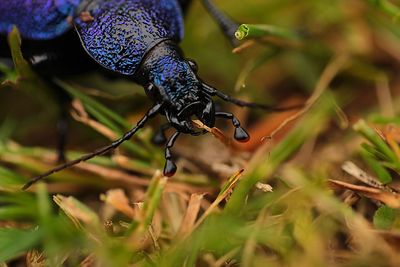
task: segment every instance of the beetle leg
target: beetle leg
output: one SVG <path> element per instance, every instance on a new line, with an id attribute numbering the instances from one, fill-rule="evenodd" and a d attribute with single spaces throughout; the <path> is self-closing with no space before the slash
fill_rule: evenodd
<path id="1" fill-rule="evenodd" d="M 176 164 L 172 161 L 172 156 L 171 149 L 180 134 L 180 132 L 178 131 L 171 136 L 166 145 L 165 154 L 165 158 L 166 160 L 163 173 L 165 177 L 166 176 L 169 177 L 173 176 L 176 172 L 177 168 Z"/>
<path id="2" fill-rule="evenodd" d="M 241 107 L 257 108 L 273 112 L 281 112 L 291 110 L 298 109 L 303 107 L 303 105 L 296 105 L 285 107 L 278 107 L 270 105 L 261 104 L 257 103 L 249 102 L 238 99 L 219 91 L 216 89 L 204 83 L 203 84 L 203 91 L 211 96 L 217 96 L 223 100 L 234 104 Z"/>
<path id="3" fill-rule="evenodd" d="M 57 151 L 57 161 L 60 163 L 64 163 L 66 160 L 65 152 L 65 148 L 67 140 L 68 128 L 69 128 L 68 113 L 68 105 L 64 104 L 61 108 L 60 112 L 60 116 L 58 121 L 57 124 L 57 132 L 58 136 Z"/>
<path id="4" fill-rule="evenodd" d="M 121 138 L 116 140 L 109 145 L 98 149 L 93 152 L 84 155 L 74 160 L 68 162 L 62 165 L 60 165 L 46 172 L 31 179 L 24 185 L 22 189 L 25 190 L 38 181 L 50 175 L 58 172 L 62 170 L 73 166 L 77 164 L 88 160 L 99 155 L 102 155 L 117 148 L 124 142 L 130 139 L 138 130 L 142 128 L 149 119 L 158 114 L 163 104 L 157 104 L 149 110 L 143 118 L 130 130 L 124 134 Z"/>
<path id="5" fill-rule="evenodd" d="M 235 128 L 234 136 L 235 140 L 239 141 L 240 142 L 247 142 L 249 139 L 250 138 L 248 133 L 242 128 L 239 121 L 232 113 L 224 112 L 217 112 L 216 111 L 215 116 L 224 118 L 229 119 L 231 120 L 233 125 Z"/>
<path id="6" fill-rule="evenodd" d="M 213 18 L 217 23 L 220 28 L 224 34 L 228 39 L 234 48 L 235 47 L 239 44 L 239 42 L 235 37 L 235 33 L 239 26 L 239 24 L 237 23 L 227 15 L 223 12 L 214 4 L 212 0 L 202 0 L 202 2 L 204 6 L 208 12 Z"/>
<path id="7" fill-rule="evenodd" d="M 154 134 L 151 140 L 152 142 L 153 143 L 157 145 L 161 145 L 165 143 L 166 143 L 167 139 L 165 133 L 166 130 L 172 126 L 168 123 L 167 123 L 163 125 L 162 125 Z"/>
<path id="8" fill-rule="evenodd" d="M 59 117 L 57 123 L 57 163 L 66 163 L 65 149 L 66 145 L 69 126 L 69 110 L 71 102 L 71 99 L 69 95 L 59 88 L 54 84 L 59 90 L 56 90 L 55 97 L 58 103 L 59 109 Z"/>

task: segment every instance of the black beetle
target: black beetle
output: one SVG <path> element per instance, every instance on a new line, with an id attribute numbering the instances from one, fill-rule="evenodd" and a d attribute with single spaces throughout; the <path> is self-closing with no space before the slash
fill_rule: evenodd
<path id="1" fill-rule="evenodd" d="M 181 50 L 177 44 L 183 37 L 183 13 L 191 0 L 56 0 L 36 0 L 26 1 L 4 0 L 0 5 L 0 33 L 5 34 L 14 23 L 20 30 L 26 48 L 22 51 L 35 70 L 43 76 L 50 76 L 58 74 L 53 66 L 61 65 L 65 69 L 82 71 L 83 67 L 79 60 L 74 60 L 77 56 L 84 57 L 84 50 L 94 60 L 87 63 L 96 62 L 107 69 L 128 76 L 143 86 L 147 95 L 156 103 L 137 124 L 120 138 L 109 145 L 75 160 L 66 163 L 30 180 L 24 188 L 46 176 L 117 148 L 120 144 L 129 139 L 152 117 L 157 114 L 163 114 L 168 122 L 155 136 L 158 142 L 167 142 L 165 153 L 166 163 L 164 169 L 164 176 L 172 176 L 176 171 L 176 166 L 172 160 L 171 149 L 180 133 L 196 135 L 205 133 L 196 129 L 192 124 L 192 118 L 196 117 L 209 127 L 214 127 L 216 117 L 230 119 L 235 127 L 234 138 L 244 143 L 250 137 L 233 114 L 225 112 L 216 112 L 212 96 L 218 96 L 224 100 L 240 106 L 257 107 L 272 110 L 271 107 L 242 101 L 228 96 L 202 81 L 197 75 L 196 62 L 185 59 Z M 234 43 L 234 33 L 239 25 L 218 10 L 210 0 L 202 0 L 203 4 L 217 22 L 226 36 Z M 168 141 L 165 138 L 164 129 L 171 127 L 177 129 Z M 68 47 L 64 46 L 67 39 Z"/>

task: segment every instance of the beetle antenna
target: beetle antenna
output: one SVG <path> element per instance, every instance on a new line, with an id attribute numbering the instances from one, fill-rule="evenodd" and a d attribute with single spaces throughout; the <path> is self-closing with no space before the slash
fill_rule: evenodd
<path id="1" fill-rule="evenodd" d="M 296 105 L 284 107 L 278 107 L 270 105 L 261 104 L 250 102 L 244 101 L 230 96 L 219 91 L 215 88 L 207 84 L 203 83 L 202 82 L 202 87 L 204 91 L 208 94 L 212 96 L 217 96 L 225 101 L 232 103 L 238 106 L 243 107 L 256 108 L 274 112 L 281 112 L 285 111 L 298 109 L 303 107 L 303 105 Z"/>
<path id="2" fill-rule="evenodd" d="M 54 168 L 29 180 L 22 188 L 22 190 L 26 190 L 35 183 L 44 178 L 50 175 L 58 172 L 62 170 L 73 166 L 77 164 L 88 160 L 99 155 L 101 155 L 107 152 L 115 149 L 119 146 L 124 142 L 128 140 L 140 129 L 144 126 L 148 119 L 152 117 L 157 114 L 160 110 L 162 104 L 157 104 L 149 110 L 143 118 L 130 130 L 123 135 L 120 139 L 116 140 L 109 145 L 98 149 L 93 152 L 84 155 L 76 159 Z"/>
<path id="3" fill-rule="evenodd" d="M 202 0 L 202 2 L 204 6 L 211 16 L 212 16 L 219 26 L 224 34 L 228 39 L 234 48 L 235 47 L 239 45 L 239 41 L 235 38 L 235 33 L 239 26 L 239 23 L 236 22 L 223 12 L 222 13 L 213 2 L 214 1 L 206 0 Z"/>

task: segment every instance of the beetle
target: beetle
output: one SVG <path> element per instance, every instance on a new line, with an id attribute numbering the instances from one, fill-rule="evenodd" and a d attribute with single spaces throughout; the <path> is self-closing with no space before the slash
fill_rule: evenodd
<path id="1" fill-rule="evenodd" d="M 173 176 L 177 169 L 172 157 L 171 149 L 180 134 L 188 134 L 196 136 L 204 133 L 193 126 L 192 120 L 195 116 L 208 127 L 214 127 L 216 116 L 231 120 L 235 128 L 234 137 L 237 141 L 244 142 L 249 139 L 249 135 L 241 126 L 240 122 L 232 113 L 216 111 L 212 97 L 216 96 L 224 100 L 243 107 L 254 107 L 275 110 L 269 106 L 241 101 L 223 93 L 201 80 L 197 74 L 197 66 L 195 62 L 185 58 L 178 44 L 183 37 L 183 15 L 191 0 L 43 0 L 2 0 L 0 7 L 0 33 L 6 34 L 14 24 L 19 28 L 23 41 L 22 52 L 34 70 L 44 77 L 49 77 L 68 71 L 75 71 L 79 72 L 92 67 L 94 62 L 106 69 L 129 77 L 142 86 L 154 104 L 137 124 L 117 140 L 102 148 L 59 166 L 30 180 L 24 187 L 26 189 L 35 182 L 54 173 L 112 150 L 130 138 L 145 125 L 148 120 L 158 114 L 165 116 L 168 123 L 159 130 L 153 139 L 160 143 L 166 142 L 165 151 L 166 161 L 163 172 L 165 176 Z M 209 0 L 202 0 L 203 4 L 231 42 L 235 44 L 234 33 L 239 25 L 223 13 Z M 171 127 L 177 131 L 166 141 L 164 130 Z"/>

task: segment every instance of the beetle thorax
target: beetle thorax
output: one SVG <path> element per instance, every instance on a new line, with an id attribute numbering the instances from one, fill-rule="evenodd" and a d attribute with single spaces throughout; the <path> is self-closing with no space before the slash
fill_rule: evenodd
<path id="1" fill-rule="evenodd" d="M 146 56 L 142 64 L 142 72 L 146 81 L 152 83 L 157 87 L 165 101 L 171 101 L 171 105 L 183 105 L 187 103 L 184 101 L 193 100 L 198 97 L 199 91 L 200 83 L 194 72 L 191 68 L 189 63 L 184 57 L 179 47 L 173 41 L 164 41 L 153 48 Z"/>

